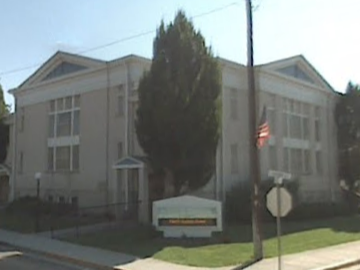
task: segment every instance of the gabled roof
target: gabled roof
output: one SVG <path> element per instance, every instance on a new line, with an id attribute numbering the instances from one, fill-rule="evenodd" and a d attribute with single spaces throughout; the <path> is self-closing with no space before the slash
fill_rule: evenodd
<path id="1" fill-rule="evenodd" d="M 69 52 L 58 51 L 52 56 L 43 64 L 31 75 L 16 89 L 20 89 L 25 87 L 37 82 L 40 82 L 45 79 L 51 79 L 56 77 L 65 76 L 75 72 L 83 70 L 88 68 L 90 69 L 94 68 L 99 67 L 105 64 L 105 61 L 100 60 L 75 54 L 67 53 Z M 63 73 L 59 72 L 59 67 L 65 66 L 68 70 Z"/>
<path id="2" fill-rule="evenodd" d="M 146 162 L 144 158 L 142 157 L 128 156 L 119 160 L 113 165 L 113 169 L 126 169 L 139 168 L 143 168 Z"/>
<path id="3" fill-rule="evenodd" d="M 335 91 L 334 89 L 325 79 L 313 66 L 303 55 L 298 55 L 283 59 L 260 65 L 257 65 L 258 68 L 275 73 L 290 77 L 293 79 L 310 84 L 316 85 L 318 87 L 327 89 L 330 91 Z"/>

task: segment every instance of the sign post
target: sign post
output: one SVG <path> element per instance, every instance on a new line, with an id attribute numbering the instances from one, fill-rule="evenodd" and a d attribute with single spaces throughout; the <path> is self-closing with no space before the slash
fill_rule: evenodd
<path id="1" fill-rule="evenodd" d="M 267 207 L 271 214 L 276 217 L 277 223 L 277 231 L 278 253 L 278 269 L 281 270 L 282 268 L 282 263 L 281 258 L 282 254 L 281 237 L 281 218 L 287 215 L 290 211 L 292 207 L 292 197 L 290 193 L 285 188 L 281 186 L 283 182 L 283 179 L 290 179 L 291 175 L 287 173 L 278 171 L 269 171 L 269 176 L 274 178 L 275 187 L 270 190 L 267 195 Z"/>

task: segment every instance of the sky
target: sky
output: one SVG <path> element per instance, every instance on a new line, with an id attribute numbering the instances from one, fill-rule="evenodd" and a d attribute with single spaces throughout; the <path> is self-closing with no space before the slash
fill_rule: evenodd
<path id="1" fill-rule="evenodd" d="M 1 0 L 0 33 L 0 83 L 5 91 L 6 102 L 13 105 L 13 98 L 7 91 L 18 86 L 42 64 L 56 52 L 60 50 L 106 60 L 110 60 L 130 54 L 134 54 L 152 58 L 152 43 L 157 29 L 162 19 L 167 23 L 173 20 L 177 10 L 182 9 L 192 19 L 195 26 L 204 35 L 207 45 L 211 46 L 215 55 L 234 61 L 245 64 L 247 60 L 246 41 L 246 17 L 244 0 L 139 0 L 75 0 Z M 358 66 L 360 59 L 360 37 L 358 28 L 360 24 L 360 0 L 253 0 L 254 10 L 254 60 L 256 65 L 300 54 L 304 55 L 332 86 L 338 91 L 343 91 L 349 81 L 360 83 L 360 73 Z"/>

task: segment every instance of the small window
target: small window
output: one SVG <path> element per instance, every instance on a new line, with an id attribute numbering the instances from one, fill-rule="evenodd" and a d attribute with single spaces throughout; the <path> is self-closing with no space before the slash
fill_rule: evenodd
<path id="1" fill-rule="evenodd" d="M 51 100 L 50 103 L 50 112 L 54 112 L 56 110 L 55 107 L 55 100 Z"/>
<path id="2" fill-rule="evenodd" d="M 73 206 L 77 207 L 78 205 L 78 197 L 74 196 L 72 197 L 71 198 L 70 202 Z"/>
<path id="3" fill-rule="evenodd" d="M 80 157 L 79 152 L 79 145 L 74 145 L 72 148 L 72 170 L 76 170 L 75 171 L 79 170 L 79 161 Z"/>
<path id="4" fill-rule="evenodd" d="M 53 196 L 52 195 L 48 195 L 47 199 L 49 203 L 50 202 L 53 202 L 54 200 Z"/>
<path id="5" fill-rule="evenodd" d="M 236 144 L 232 144 L 231 147 L 231 173 L 236 174 L 234 173 L 238 173 L 238 145 Z"/>
<path id="6" fill-rule="evenodd" d="M 80 108 L 80 95 L 75 95 L 74 98 L 74 107 L 76 108 Z"/>
<path id="7" fill-rule="evenodd" d="M 72 109 L 73 105 L 72 104 L 72 96 L 68 96 L 70 97 L 66 97 L 65 102 L 65 109 Z"/>
<path id="8" fill-rule="evenodd" d="M 58 201 L 60 203 L 65 203 L 65 197 L 63 196 L 59 196 Z"/>
<path id="9" fill-rule="evenodd" d="M 57 110 L 58 111 L 64 110 L 64 102 L 62 101 L 65 101 L 61 98 L 56 100 Z"/>

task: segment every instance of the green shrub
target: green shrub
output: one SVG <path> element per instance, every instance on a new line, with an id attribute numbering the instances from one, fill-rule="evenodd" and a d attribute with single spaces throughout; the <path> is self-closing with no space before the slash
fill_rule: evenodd
<path id="1" fill-rule="evenodd" d="M 252 189 L 252 184 L 248 181 L 241 181 L 230 190 L 227 194 L 225 208 L 225 218 L 227 222 L 232 223 L 251 223 L 252 209 L 251 201 Z M 274 183 L 273 179 L 262 180 L 260 187 L 261 199 L 262 197 L 261 217 L 263 221 L 268 221 L 273 218 L 269 212 L 266 208 L 266 195 L 271 188 L 274 187 Z M 293 195 L 294 203 L 295 205 L 297 202 L 298 194 L 298 182 L 295 178 L 295 180 L 284 180 L 283 186 Z"/>
<path id="2" fill-rule="evenodd" d="M 57 203 L 44 201 L 35 197 L 29 196 L 25 196 L 15 200 L 9 204 L 6 208 L 6 212 L 9 214 L 35 215 L 37 213 L 40 215 L 55 215 L 53 216 L 68 215 L 75 214 L 76 210 L 74 206 L 70 204 L 61 203 Z"/>
<path id="3" fill-rule="evenodd" d="M 297 206 L 293 209 L 285 219 L 290 220 L 298 220 L 319 219 L 340 216 L 347 216 L 356 213 L 356 210 L 350 205 L 346 203 L 333 203 L 327 202 L 329 203 L 323 202 L 325 203 L 304 203 Z"/>

